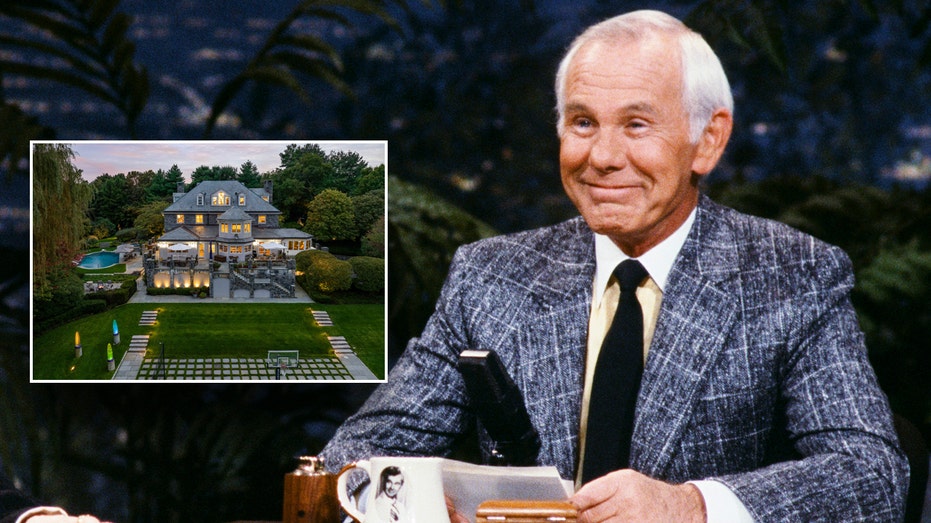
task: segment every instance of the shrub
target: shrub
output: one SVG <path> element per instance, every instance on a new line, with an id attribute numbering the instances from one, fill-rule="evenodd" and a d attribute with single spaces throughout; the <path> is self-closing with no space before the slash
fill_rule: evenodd
<path id="1" fill-rule="evenodd" d="M 379 293 L 383 291 L 385 286 L 385 264 L 383 259 L 363 256 L 358 256 L 349 260 L 356 277 L 353 281 L 353 287 L 364 292 L 375 293 Z"/>
<path id="2" fill-rule="evenodd" d="M 349 262 L 340 260 L 330 253 L 317 250 L 310 250 L 299 253 L 296 257 L 296 271 L 302 274 L 298 277 L 298 281 L 307 292 L 312 295 L 319 293 L 329 294 L 350 289 L 352 284 L 352 267 Z"/>
<path id="3" fill-rule="evenodd" d="M 125 228 L 120 230 L 115 233 L 115 237 L 118 242 L 124 243 L 135 239 L 140 236 L 140 231 L 133 227 Z"/>

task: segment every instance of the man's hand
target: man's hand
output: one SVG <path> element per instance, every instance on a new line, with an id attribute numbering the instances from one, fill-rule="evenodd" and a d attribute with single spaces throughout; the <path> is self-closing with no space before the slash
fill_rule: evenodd
<path id="1" fill-rule="evenodd" d="M 469 519 L 457 511 L 452 500 L 448 495 L 445 498 L 449 517 L 451 523 L 469 523 Z"/>
<path id="2" fill-rule="evenodd" d="M 613 472 L 583 485 L 570 501 L 579 511 L 580 523 L 613 522 L 686 522 L 704 523 L 706 519 L 704 501 L 696 486 L 689 484 L 674 485 L 652 479 L 638 472 L 628 469 Z"/>

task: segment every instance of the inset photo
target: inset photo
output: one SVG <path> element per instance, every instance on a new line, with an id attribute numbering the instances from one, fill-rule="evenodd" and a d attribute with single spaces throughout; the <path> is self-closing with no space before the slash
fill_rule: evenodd
<path id="1" fill-rule="evenodd" d="M 32 382 L 223 381 L 384 381 L 386 372 L 386 213 L 387 141 L 36 141 L 31 143 L 31 378 Z"/>

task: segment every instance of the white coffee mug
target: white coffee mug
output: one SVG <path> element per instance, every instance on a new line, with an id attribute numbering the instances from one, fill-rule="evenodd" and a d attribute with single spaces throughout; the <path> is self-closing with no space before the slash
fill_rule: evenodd
<path id="1" fill-rule="evenodd" d="M 414 457 L 374 457 L 367 460 L 361 460 L 346 466 L 339 473 L 337 479 L 337 496 L 344 511 L 358 523 L 450 523 L 442 485 L 442 458 Z M 347 488 L 348 472 L 356 469 L 365 470 L 371 481 L 364 504 L 365 513 L 348 497 Z"/>

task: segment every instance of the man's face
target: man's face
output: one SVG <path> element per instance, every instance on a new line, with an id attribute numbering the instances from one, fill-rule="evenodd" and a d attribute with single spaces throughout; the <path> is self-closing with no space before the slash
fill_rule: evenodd
<path id="1" fill-rule="evenodd" d="M 589 43 L 578 51 L 566 75 L 564 131 L 561 135 L 560 166 L 564 189 L 594 232 L 608 235 L 627 255 L 638 256 L 670 235 L 685 221 L 698 200 L 697 177 L 692 174 L 696 147 L 690 143 L 688 118 L 682 101 L 679 47 L 669 39 L 653 38 L 638 43 Z"/>
<path id="2" fill-rule="evenodd" d="M 393 498 L 397 497 L 398 493 L 404 482 L 403 475 L 399 474 L 397 475 L 393 475 L 386 478 L 385 488 L 385 492 L 388 497 Z"/>

